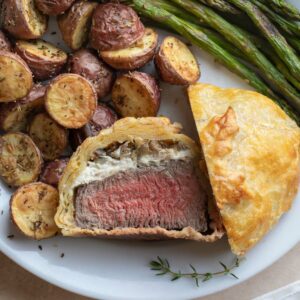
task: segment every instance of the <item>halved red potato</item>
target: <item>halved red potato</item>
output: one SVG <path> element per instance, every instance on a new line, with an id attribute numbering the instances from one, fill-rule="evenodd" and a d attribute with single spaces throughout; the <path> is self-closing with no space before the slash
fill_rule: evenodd
<path id="1" fill-rule="evenodd" d="M 24 60 L 19 56 L 11 52 L 5 51 L 0 51 L 0 102 L 9 102 L 17 100 L 24 97 L 28 94 L 32 87 L 33 83 L 32 73 Z"/>
<path id="2" fill-rule="evenodd" d="M 46 32 L 48 23 L 48 18 L 44 15 L 37 9 L 35 5 L 35 1 L 31 0 L 3 0 L 1 11 L 2 23 L 5 30 L 6 30 L 15 37 L 21 39 L 35 39 L 40 37 Z"/>
<path id="3" fill-rule="evenodd" d="M 197 60 L 193 54 L 187 46 L 182 42 L 175 37 L 169 36 L 164 39 L 162 43 L 158 52 L 155 57 L 155 63 L 158 71 L 162 80 L 171 84 L 178 85 L 187 85 L 192 84 L 198 81 L 200 77 L 200 71 Z"/>
<path id="4" fill-rule="evenodd" d="M 27 96 L 17 101 L 8 103 L 0 103 L 0 129 L 10 132 L 25 131 L 31 115 L 42 110 L 44 107 L 44 97 L 46 90 L 46 85 L 36 84 L 32 89 Z"/>
<path id="5" fill-rule="evenodd" d="M 47 184 L 57 187 L 60 179 L 66 166 L 67 166 L 69 159 L 70 158 L 60 158 L 62 159 L 57 159 L 53 161 L 47 162 L 44 167 L 39 180 Z"/>
<path id="6" fill-rule="evenodd" d="M 98 4 L 94 2 L 90 2 L 83 0 L 77 2 L 64 14 L 58 17 L 57 22 L 58 20 L 58 25 L 62 35 L 64 41 L 72 50 L 76 50 L 80 49 L 83 45 L 87 43 L 88 39 L 88 34 L 91 26 L 92 18 L 93 13 L 97 5 Z"/>
<path id="7" fill-rule="evenodd" d="M 158 34 L 154 30 L 150 28 L 146 28 L 145 33 L 142 38 L 137 41 L 129 47 L 124 49 L 111 51 L 101 51 L 100 55 L 105 62 L 114 68 L 120 70 L 132 70 L 140 68 L 146 64 L 154 57 L 156 48 L 158 43 Z"/>
<path id="8" fill-rule="evenodd" d="M 90 43 L 92 47 L 100 51 L 113 50 L 117 50 L 127 48 L 133 44 L 144 35 L 145 29 L 137 14 L 131 7 L 116 3 L 108 3 L 106 4 L 99 4 L 95 10 L 93 15 L 90 36 Z"/>
<path id="9" fill-rule="evenodd" d="M 36 181 L 40 173 L 42 164 L 43 163 L 40 151 L 29 136 L 22 133 L 9 133 L 0 137 L 0 175 L 3 179 L 8 185 L 16 187 L 30 183 Z"/>
<path id="10" fill-rule="evenodd" d="M 51 186 L 41 182 L 37 182 L 20 187 L 12 196 L 10 204 L 11 212 L 11 218 L 22 233 L 28 237 L 39 240 L 54 236 L 58 232 L 58 228 L 54 220 L 54 216 L 56 212 L 59 200 L 58 190 Z"/>
<path id="11" fill-rule="evenodd" d="M 87 138 L 92 136 L 96 136 L 102 130 L 112 126 L 118 119 L 117 115 L 111 108 L 107 106 L 99 103 L 91 120 L 86 125 L 81 128 L 74 130 L 70 131 L 70 142 L 71 146 L 75 151 L 80 144 Z"/>
<path id="12" fill-rule="evenodd" d="M 30 136 L 37 146 L 41 152 L 44 159 L 47 160 L 53 160 L 61 156 L 67 146 L 68 142 L 68 131 L 57 123 L 45 113 L 39 113 L 33 118 L 29 126 L 28 131 Z"/>
<path id="13" fill-rule="evenodd" d="M 119 77 L 116 81 L 113 87 L 112 94 L 112 100 L 115 108 L 118 113 L 123 117 L 147 117 L 156 116 L 160 106 L 160 90 L 154 77 L 148 74 L 135 71 L 131 73 L 125 74 Z"/>
<path id="14" fill-rule="evenodd" d="M 115 79 L 115 77 L 112 69 L 96 56 L 92 50 L 86 49 L 82 49 L 75 52 L 70 56 L 68 63 L 68 72 L 77 74 L 82 76 L 91 82 L 97 93 L 99 99 L 108 95 L 110 92 Z"/>
<path id="15" fill-rule="evenodd" d="M 40 10 L 43 14 L 48 15 L 58 15 L 63 13 L 68 9 L 69 9 L 74 2 L 76 0 L 35 0 L 35 3 L 39 11 Z"/>
<path id="16" fill-rule="evenodd" d="M 4 31 L 0 30 L 0 48 L 1 52 L 2 50 L 6 51 L 10 51 L 12 50 L 12 46 L 10 41 L 9 40 L 3 32 Z"/>
<path id="17" fill-rule="evenodd" d="M 97 107 L 97 95 L 91 83 L 82 76 L 75 74 L 62 74 L 55 78 L 51 83 L 46 91 L 45 102 L 46 108 L 49 114 L 57 123 L 66 128 L 79 128 L 87 124 L 92 117 Z"/>
<path id="18" fill-rule="evenodd" d="M 66 53 L 62 50 L 51 44 L 42 40 L 27 41 L 23 40 L 16 41 L 15 49 L 16 53 L 20 55 L 21 59 L 22 57 L 31 70 L 36 80 L 46 80 L 59 74 L 66 63 L 68 57 Z"/>

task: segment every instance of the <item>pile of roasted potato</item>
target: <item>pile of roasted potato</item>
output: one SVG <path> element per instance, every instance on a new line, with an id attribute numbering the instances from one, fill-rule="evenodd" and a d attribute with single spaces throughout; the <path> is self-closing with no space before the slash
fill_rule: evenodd
<path id="1" fill-rule="evenodd" d="M 101 4 L 83 0 L 3 0 L 1 5 L 0 58 L 0 129 L 3 133 L 0 139 L 0 176 L 8 185 L 18 188 L 11 198 L 11 214 L 14 222 L 25 235 L 38 239 L 49 237 L 57 233 L 57 228 L 53 220 L 58 200 L 57 185 L 70 156 L 87 137 L 96 135 L 103 129 L 109 127 L 119 118 L 131 116 L 136 117 L 156 116 L 160 106 L 160 90 L 157 79 L 150 75 L 137 70 L 154 59 L 157 71 L 162 81 L 178 85 L 187 85 L 195 82 L 201 77 L 197 61 L 186 45 L 174 37 L 166 37 L 158 49 L 158 34 L 154 29 L 145 27 L 133 9 L 125 5 L 114 3 Z M 49 16 L 55 16 L 64 41 L 73 52 L 67 53 L 56 46 L 41 39 L 47 29 Z M 100 103 L 110 95 L 110 102 Z"/>

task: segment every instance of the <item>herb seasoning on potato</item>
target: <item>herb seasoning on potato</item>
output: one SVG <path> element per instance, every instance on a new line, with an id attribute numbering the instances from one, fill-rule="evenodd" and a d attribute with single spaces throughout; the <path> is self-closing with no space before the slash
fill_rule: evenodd
<path id="1" fill-rule="evenodd" d="M 55 223 L 54 218 L 58 204 L 59 199 L 58 192 L 54 187 L 41 182 L 38 182 L 29 184 L 19 188 L 11 197 L 11 216 L 12 220 L 17 226 L 23 234 L 34 239 L 39 240 L 54 236 L 58 232 L 58 228 Z"/>
<path id="2" fill-rule="evenodd" d="M 44 15 L 36 8 L 34 0 L 3 0 L 1 8 L 1 13 L 2 21 L 4 29 L 8 31 L 12 35 L 17 38 L 22 39 L 35 39 L 41 37 L 46 31 L 48 24 L 48 18 Z"/>
<path id="3" fill-rule="evenodd" d="M 97 107 L 97 94 L 90 82 L 80 75 L 74 74 L 62 74 L 55 78 L 51 83 L 47 89 L 45 99 L 45 105 L 49 114 L 57 123 L 66 128 L 79 128 L 87 124 L 92 117 Z"/>
<path id="4" fill-rule="evenodd" d="M 20 40 L 16 42 L 15 50 L 24 60 L 27 64 L 31 70 L 36 80 L 46 80 L 59 74 L 67 61 L 67 54 L 63 51 L 50 43 L 42 40 L 28 41 Z"/>
<path id="5" fill-rule="evenodd" d="M 144 73 L 135 71 L 121 76 L 117 79 L 114 85 L 112 92 L 112 100 L 115 108 L 118 113 L 123 117 L 150 117 L 156 116 L 160 106 L 160 90 L 155 79 L 151 75 Z"/>
<path id="6" fill-rule="evenodd" d="M 40 150 L 44 159 L 47 160 L 53 160 L 57 158 L 62 154 L 66 147 L 68 143 L 68 131 L 57 123 L 45 113 L 41 113 L 34 116 L 29 126 L 28 131 L 30 136 Z"/>
<path id="7" fill-rule="evenodd" d="M 72 50 L 76 50 L 80 49 L 83 45 L 87 43 L 88 39 L 88 33 L 90 29 L 91 23 L 92 15 L 97 5 L 98 4 L 94 2 L 90 2 L 82 0 L 77 2 L 64 14 L 58 17 L 58 25 L 62 35 L 64 41 Z"/>
<path id="8" fill-rule="evenodd" d="M 0 51 L 0 102 L 11 102 L 19 99 L 24 97 L 28 94 L 32 87 L 33 83 L 32 73 L 25 61 L 19 56 L 11 52 L 4 51 Z"/>
<path id="9" fill-rule="evenodd" d="M 42 164 L 42 159 L 40 151 L 29 136 L 22 133 L 9 133 L 0 137 L 0 175 L 7 184 L 16 187 L 36 181 L 40 173 Z"/>
<path id="10" fill-rule="evenodd" d="M 0 30 L 0 48 L 1 52 L 2 50 L 6 51 L 10 51 L 12 50 L 12 46 L 10 41 L 9 40 L 3 32 L 4 31 Z"/>
<path id="11" fill-rule="evenodd" d="M 36 84 L 31 90 L 28 95 L 18 101 L 0 104 L 0 129 L 9 132 L 25 131 L 31 115 L 42 110 L 44 107 L 44 98 L 46 89 L 46 85 Z"/>
<path id="12" fill-rule="evenodd" d="M 176 38 L 169 36 L 164 39 L 162 43 L 158 52 L 155 57 L 155 63 L 158 71 L 162 80 L 168 83 L 176 85 L 187 85 L 192 84 L 198 81 L 200 77 L 200 70 L 196 58 L 185 44 Z"/>
<path id="13" fill-rule="evenodd" d="M 114 68 L 120 70 L 132 70 L 140 68 L 147 64 L 150 60 L 154 57 L 156 48 L 158 43 L 158 34 L 154 30 L 150 28 L 146 28 L 145 33 L 141 39 L 137 40 L 134 44 L 127 48 L 119 50 L 105 51 L 101 51 L 100 55 L 105 62 Z"/>

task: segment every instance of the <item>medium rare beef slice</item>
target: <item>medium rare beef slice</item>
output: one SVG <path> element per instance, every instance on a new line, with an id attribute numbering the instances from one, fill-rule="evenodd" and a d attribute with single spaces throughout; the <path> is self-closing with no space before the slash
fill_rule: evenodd
<path id="1" fill-rule="evenodd" d="M 201 232 L 207 231 L 206 210 L 206 199 L 198 180 L 195 169 L 192 163 L 176 160 L 167 163 L 160 167 L 151 166 L 120 172 L 101 181 L 97 181 L 78 187 L 76 191 L 75 204 L 75 217 L 78 227 L 91 229 L 96 228 L 110 230 L 116 228 L 134 227 L 135 228 L 146 228 L 159 226 L 168 229 L 172 229 L 179 230 L 185 227 L 190 226 Z"/>

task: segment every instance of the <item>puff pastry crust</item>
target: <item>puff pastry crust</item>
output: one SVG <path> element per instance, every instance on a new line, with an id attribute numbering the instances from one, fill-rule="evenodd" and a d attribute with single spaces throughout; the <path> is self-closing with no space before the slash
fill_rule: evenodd
<path id="1" fill-rule="evenodd" d="M 189 87 L 188 92 L 191 106 L 199 134 L 206 162 L 213 191 L 229 240 L 232 251 L 238 255 L 242 255 L 257 243 L 272 227 L 279 219 L 284 212 L 288 211 L 297 192 L 299 181 L 299 157 L 300 131 L 296 124 L 272 101 L 266 97 L 255 92 L 236 89 L 222 89 L 212 85 L 199 83 Z"/>
<path id="2" fill-rule="evenodd" d="M 132 118 L 125 118 L 118 121 L 110 128 L 101 131 L 98 136 L 86 139 L 84 142 L 73 155 L 70 160 L 59 183 L 59 192 L 60 200 L 58 209 L 55 218 L 55 222 L 65 236 L 100 236 L 110 238 L 124 238 L 165 239 L 178 238 L 212 242 L 222 237 L 224 232 L 220 217 L 213 203 L 209 203 L 208 211 L 210 218 L 210 228 L 211 233 L 205 235 L 190 227 L 183 228 L 182 230 L 168 230 L 161 227 L 147 228 L 116 228 L 111 230 L 99 229 L 84 229 L 77 226 L 74 217 L 75 210 L 74 205 L 74 188 L 72 187 L 76 179 L 85 168 L 92 154 L 98 149 L 104 148 L 116 142 L 120 143 L 138 138 L 150 140 L 170 140 L 184 142 L 200 159 L 200 153 L 199 148 L 196 143 L 186 136 L 179 133 L 181 129 L 180 124 L 171 124 L 167 118 L 142 118 L 138 119 Z"/>

